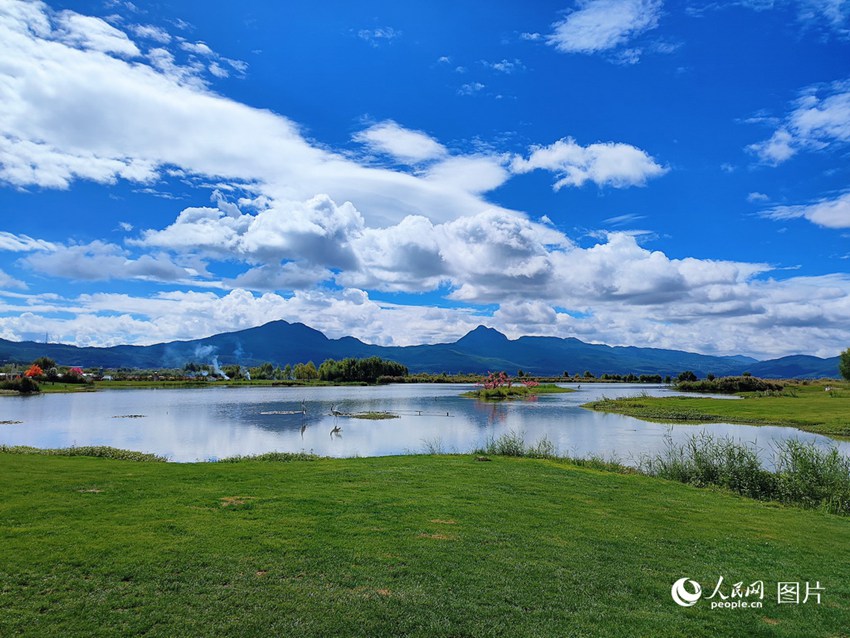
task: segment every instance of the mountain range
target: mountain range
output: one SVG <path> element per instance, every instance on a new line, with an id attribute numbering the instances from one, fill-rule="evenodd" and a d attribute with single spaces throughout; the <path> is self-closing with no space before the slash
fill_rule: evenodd
<path id="1" fill-rule="evenodd" d="M 411 372 L 483 373 L 495 370 L 505 370 L 512 374 L 519 370 L 536 375 L 581 374 L 588 370 L 598 377 L 602 374 L 646 374 L 675 375 L 687 369 L 702 377 L 709 373 L 719 376 L 749 373 L 764 378 L 809 378 L 836 377 L 838 373 L 838 356 L 826 359 L 805 355 L 796 355 L 764 361 L 744 356 L 713 356 L 674 350 L 589 344 L 574 338 L 526 336 L 513 340 L 494 329 L 480 326 L 454 342 L 408 346 L 382 346 L 365 343 L 353 337 L 330 339 L 320 332 L 303 324 L 278 320 L 257 327 L 188 341 L 176 341 L 145 346 L 77 347 L 73 345 L 0 340 L 0 363 L 28 363 L 41 356 L 48 356 L 63 365 L 112 368 L 179 368 L 190 362 L 255 366 L 265 362 L 281 365 L 312 361 L 318 366 L 323 360 L 375 356 L 404 363 Z"/>

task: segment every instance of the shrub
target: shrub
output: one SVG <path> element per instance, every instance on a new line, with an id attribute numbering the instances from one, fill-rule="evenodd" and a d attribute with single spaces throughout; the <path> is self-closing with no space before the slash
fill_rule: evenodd
<path id="1" fill-rule="evenodd" d="M 490 437 L 483 448 L 476 449 L 473 453 L 480 455 L 508 456 L 515 457 L 540 458 L 557 458 L 557 450 L 555 444 L 545 436 L 533 445 L 526 445 L 523 433 L 512 430 L 496 438 Z"/>
<path id="2" fill-rule="evenodd" d="M 683 444 L 675 444 L 668 435 L 663 451 L 654 456 L 641 458 L 637 467 L 642 473 L 703 487 L 714 486 L 722 487 L 751 498 L 779 501 L 786 504 L 818 509 L 837 514 L 850 515 L 850 459 L 841 455 L 836 447 L 824 449 L 813 444 L 791 439 L 778 443 L 774 451 L 774 471 L 768 470 L 761 465 L 757 450 L 750 444 L 745 444 L 726 437 L 717 437 L 703 432 L 688 438 Z"/>
<path id="3" fill-rule="evenodd" d="M 695 381 L 680 380 L 674 385 L 677 390 L 702 393 L 709 393 L 732 394 L 740 392 L 756 392 L 781 391 L 784 387 L 781 383 L 770 382 L 760 378 L 748 376 L 735 376 Z"/>
<path id="4" fill-rule="evenodd" d="M 822 508 L 832 513 L 850 514 L 850 459 L 841 455 L 835 447 L 824 449 L 794 439 L 790 439 L 777 444 L 775 451 L 778 499 L 783 502 L 799 504 L 811 508 Z"/>
<path id="5" fill-rule="evenodd" d="M 0 389 L 17 391 L 23 394 L 30 394 L 40 392 L 40 389 L 37 383 L 31 378 L 26 376 L 18 379 L 11 380 L 0 383 Z"/>

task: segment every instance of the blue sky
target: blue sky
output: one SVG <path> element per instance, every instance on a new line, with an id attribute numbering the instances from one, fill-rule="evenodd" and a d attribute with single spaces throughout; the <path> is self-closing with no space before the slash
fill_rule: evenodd
<path id="1" fill-rule="evenodd" d="M 370 342 L 401 345 L 453 340 L 482 322 L 515 337 L 525 334 L 574 336 L 586 341 L 770 357 L 799 352 L 831 357 L 850 345 L 850 160 L 850 1 L 810 0 L 675 3 L 658 0 L 587 0 L 579 2 L 303 2 L 0 2 L 0 337 L 104 345 L 188 339 L 283 319 L 304 322 L 335 338 L 350 334 Z"/>

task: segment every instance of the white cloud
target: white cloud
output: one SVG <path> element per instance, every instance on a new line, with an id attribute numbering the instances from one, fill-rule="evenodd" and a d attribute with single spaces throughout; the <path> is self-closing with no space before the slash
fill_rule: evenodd
<path id="1" fill-rule="evenodd" d="M 504 183 L 510 176 L 508 172 L 504 167 L 505 158 L 486 155 L 470 155 L 472 156 L 451 157 L 434 164 L 422 175 L 427 180 L 445 186 L 458 189 L 463 189 L 473 193 L 484 193 L 495 189 Z"/>
<path id="2" fill-rule="evenodd" d="M 140 52 L 136 45 L 132 42 L 126 34 L 99 18 L 81 15 L 72 11 L 63 11 L 56 16 L 56 22 L 57 26 L 56 35 L 59 40 L 72 46 L 107 53 L 114 53 L 124 57 L 138 57 Z"/>
<path id="3" fill-rule="evenodd" d="M 644 219 L 645 215 L 633 214 L 624 214 L 604 219 L 603 223 L 613 226 L 622 226 Z"/>
<path id="4" fill-rule="evenodd" d="M 189 279 L 191 273 L 175 264 L 165 255 L 144 255 L 134 259 L 129 257 L 128 253 L 116 245 L 98 241 L 83 245 L 56 246 L 49 252 L 28 256 L 20 262 L 37 273 L 74 280 L 103 281 L 111 279 L 130 279 L 135 278 L 162 281 L 179 281 Z"/>
<path id="5" fill-rule="evenodd" d="M 221 57 L 222 61 L 229 65 L 240 74 L 244 75 L 248 68 L 248 63 L 244 61 L 235 59 L 231 59 L 226 57 Z"/>
<path id="6" fill-rule="evenodd" d="M 459 95 L 471 95 L 475 94 L 479 92 L 487 86 L 482 83 L 478 82 L 464 83 L 457 91 Z M 462 67 L 458 67 L 459 72 L 465 72 L 465 68 L 461 71 Z"/>
<path id="7" fill-rule="evenodd" d="M 373 47 L 377 47 L 383 43 L 389 43 L 402 36 L 402 32 L 391 27 L 386 26 L 369 29 L 362 29 L 357 32 L 357 36 L 362 40 L 368 43 Z"/>
<path id="8" fill-rule="evenodd" d="M 799 7 L 798 11 L 799 18 L 802 22 L 814 25 L 825 24 L 839 34 L 845 36 L 849 35 L 848 22 L 850 18 L 850 4 L 845 0 L 797 0 Z"/>
<path id="9" fill-rule="evenodd" d="M 585 0 L 579 3 L 579 7 L 554 25 L 554 32 L 546 38 L 547 43 L 563 52 L 589 54 L 612 49 L 647 31 L 656 28 L 662 9 L 662 0 Z"/>
<path id="10" fill-rule="evenodd" d="M 298 290 L 310 288 L 322 282 L 332 279 L 333 273 L 327 269 L 297 262 L 289 262 L 282 264 L 269 264 L 252 268 L 226 283 L 233 288 L 246 288 L 252 290 L 270 291 L 279 290 Z"/>
<path id="11" fill-rule="evenodd" d="M 165 167 L 180 169 L 186 174 L 252 184 L 270 199 L 305 200 L 319 193 L 327 193 L 336 201 L 352 201 L 372 224 L 396 223 L 409 214 L 426 214 L 440 221 L 481 211 L 490 205 L 458 182 L 448 186 L 403 172 L 365 166 L 307 142 L 293 122 L 267 110 L 252 108 L 209 92 L 198 75 L 206 66 L 178 65 L 172 53 L 160 47 L 146 52 L 151 66 L 61 44 L 45 5 L 27 5 L 24 9 L 16 5 L 0 17 L 0 163 L 0 180 L 16 186 L 66 187 L 76 178 L 108 183 L 120 178 L 151 183 Z"/>
<path id="12" fill-rule="evenodd" d="M 258 261 L 299 260 L 313 264 L 336 268 L 356 268 L 356 259 L 350 247 L 350 240 L 362 231 L 364 220 L 355 207 L 348 202 L 338 206 L 327 196 L 317 196 L 303 203 L 295 202 L 270 207 L 254 215 L 242 213 L 232 205 L 220 202 L 218 208 L 202 208 L 196 207 L 184 209 L 173 224 L 162 230 L 146 230 L 141 238 L 130 242 L 134 245 L 167 249 L 174 251 L 202 251 L 220 258 L 229 257 Z"/>
<path id="13" fill-rule="evenodd" d="M 130 28 L 137 37 L 151 40 L 160 44 L 167 44 L 171 42 L 172 38 L 168 32 L 158 26 L 150 25 L 133 25 Z"/>
<path id="14" fill-rule="evenodd" d="M 208 67 L 210 73 L 216 77 L 221 78 L 226 78 L 230 75 L 228 71 L 215 62 L 212 62 Z"/>
<path id="15" fill-rule="evenodd" d="M 793 103 L 793 107 L 768 140 L 750 145 L 747 149 L 756 154 L 762 162 L 771 165 L 777 165 L 789 159 L 802 150 L 819 150 L 850 142 L 850 79 L 824 86 L 810 87 L 802 91 L 802 96 Z"/>
<path id="16" fill-rule="evenodd" d="M 204 42 L 194 42 L 184 41 L 180 43 L 180 48 L 187 52 L 192 53 L 206 57 L 214 57 L 215 55 L 214 51 Z"/>
<path id="17" fill-rule="evenodd" d="M 209 292 L 169 292 L 146 298 L 104 293 L 68 299 L 22 294 L 20 303 L 0 301 L 0 331 L 4 338 L 19 339 L 37 325 L 60 341 L 86 345 L 145 344 L 197 337 L 259 325 L 273 319 L 304 321 L 333 338 L 352 335 L 368 342 L 402 345 L 453 341 L 482 322 L 501 330 L 513 338 L 530 333 L 577 337 L 586 341 L 692 350 L 713 354 L 741 353 L 765 357 L 793 354 L 806 344 L 806 351 L 821 356 L 833 356 L 846 347 L 846 318 L 850 312 L 850 279 L 845 275 L 750 281 L 733 265 L 720 262 L 713 276 L 700 278 L 704 284 L 697 295 L 683 295 L 680 302 L 663 305 L 625 303 L 619 298 L 590 307 L 577 300 L 565 306 L 561 301 L 516 297 L 505 300 L 491 317 L 468 307 L 441 308 L 378 303 L 361 289 L 299 291 L 289 297 L 271 293 L 258 295 L 237 289 L 224 294 Z M 643 273 L 675 267 L 686 280 L 693 275 L 683 263 L 634 252 L 622 271 L 644 260 Z M 591 270 L 612 265 L 618 254 L 628 254 L 633 248 L 621 246 L 607 249 L 611 257 L 593 256 Z M 621 281 L 621 287 L 640 289 L 634 282 Z M 654 281 L 664 281 L 657 271 Z M 570 308 L 573 315 L 557 308 Z"/>
<path id="18" fill-rule="evenodd" d="M 4 231 L 0 231 L 0 250 L 4 251 L 19 252 L 46 251 L 53 250 L 57 247 L 53 243 L 38 239 L 35 239 L 26 235 L 18 235 Z"/>
<path id="19" fill-rule="evenodd" d="M 822 32 L 824 27 L 833 34 L 846 38 L 850 33 L 848 26 L 850 19 L 850 4 L 845 0 L 739 0 L 735 2 L 704 3 L 700 7 L 693 5 L 686 8 L 686 12 L 693 17 L 700 17 L 707 11 L 741 6 L 758 12 L 773 10 L 779 8 L 791 7 L 796 9 L 798 20 L 804 28 L 810 29 L 815 28 Z"/>
<path id="20" fill-rule="evenodd" d="M 628 144 L 610 142 L 593 144 L 583 147 L 570 138 L 565 138 L 545 147 L 532 147 L 532 152 L 527 160 L 517 155 L 513 160 L 511 167 L 515 173 L 524 173 L 539 169 L 547 170 L 555 173 L 559 178 L 554 187 L 556 191 L 565 186 L 580 186 L 590 180 L 599 186 L 611 186 L 617 188 L 644 185 L 647 180 L 665 174 L 668 169 L 660 165 L 644 151 Z"/>
<path id="21" fill-rule="evenodd" d="M 769 196 L 763 193 L 757 192 L 750 192 L 747 196 L 747 201 L 752 203 L 759 202 L 769 201 Z"/>
<path id="22" fill-rule="evenodd" d="M 358 271 L 341 273 L 336 279 L 343 286 L 391 291 L 420 292 L 437 289 L 449 277 L 448 268 L 441 257 L 441 248 L 437 231 L 431 221 L 423 216 L 409 216 L 393 227 L 381 229 L 366 229 L 353 243 L 358 256 L 360 267 Z"/>
<path id="23" fill-rule="evenodd" d="M 802 218 L 822 227 L 837 229 L 850 228 L 850 191 L 833 199 L 825 199 L 806 205 L 782 206 L 775 207 L 763 213 L 765 217 L 775 220 L 784 220 Z"/>
<path id="24" fill-rule="evenodd" d="M 433 138 L 424 132 L 406 129 L 390 119 L 373 125 L 355 135 L 354 140 L 363 143 L 375 152 L 386 153 L 402 163 L 414 164 L 447 156 L 447 149 Z"/>
<path id="25" fill-rule="evenodd" d="M 103 183 L 114 183 L 119 178 L 147 184 L 156 178 L 155 164 L 147 160 L 104 156 L 88 150 L 63 149 L 48 143 L 4 137 L 0 137 L 0 180 L 16 185 L 36 185 L 48 188 L 67 188 L 74 179 L 87 179 Z"/>
<path id="26" fill-rule="evenodd" d="M 499 72 L 507 74 L 511 74 L 525 70 L 525 67 L 521 61 L 515 58 L 514 60 L 503 59 L 497 62 L 490 62 L 483 60 L 480 62 L 486 67 Z"/>
<path id="27" fill-rule="evenodd" d="M 27 285 L 22 281 L 16 279 L 6 273 L 2 270 L 0 270 L 0 288 L 7 288 L 26 289 Z"/>

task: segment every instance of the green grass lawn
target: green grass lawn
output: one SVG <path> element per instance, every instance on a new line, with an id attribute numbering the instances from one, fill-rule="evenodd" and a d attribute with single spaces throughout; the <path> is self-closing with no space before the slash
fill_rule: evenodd
<path id="1" fill-rule="evenodd" d="M 470 456 L 412 456 L 275 463 L 251 461 L 214 464 L 145 463 L 94 458 L 0 454 L 0 636 L 356 636 L 788 636 L 847 636 L 850 625 L 850 519 L 769 504 L 638 475 L 606 473 L 554 461 L 495 457 L 483 463 Z M 708 596 L 721 575 L 726 583 L 765 581 L 764 608 L 711 610 L 704 599 L 688 609 L 676 606 L 669 595 L 672 582 L 686 576 L 701 583 Z M 822 604 L 777 605 L 777 581 L 821 582 Z"/>
<path id="2" fill-rule="evenodd" d="M 606 400 L 588 403 L 584 407 L 600 411 L 614 412 L 648 420 L 664 422 L 726 422 L 761 425 L 765 424 L 791 426 L 812 432 L 831 436 L 850 437 L 850 386 L 846 383 L 831 383 L 832 391 L 825 391 L 824 385 L 795 385 L 787 387 L 780 395 L 757 396 L 744 394 L 742 400 L 730 400 L 699 397 L 637 397 Z"/>

